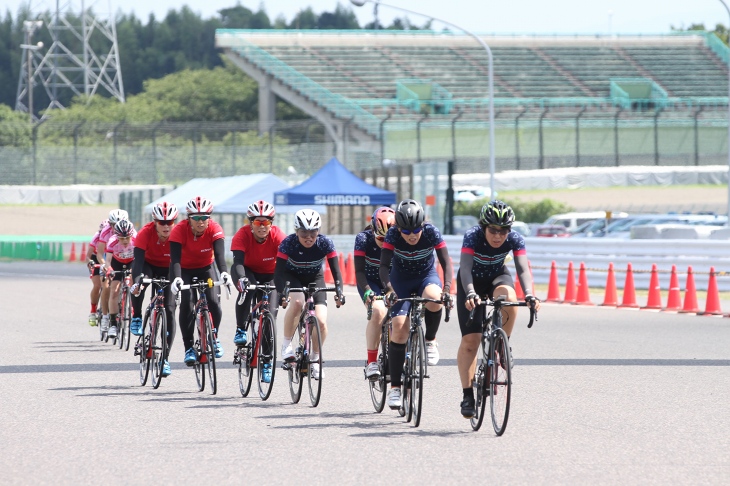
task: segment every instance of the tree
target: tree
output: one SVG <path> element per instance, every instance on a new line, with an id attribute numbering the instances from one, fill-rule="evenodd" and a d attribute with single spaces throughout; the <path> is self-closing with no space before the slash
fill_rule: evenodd
<path id="1" fill-rule="evenodd" d="M 346 8 L 338 3 L 334 13 L 325 12 L 320 15 L 317 24 L 317 29 L 337 29 L 341 30 L 350 29 L 361 29 L 354 13 L 350 8 Z"/>

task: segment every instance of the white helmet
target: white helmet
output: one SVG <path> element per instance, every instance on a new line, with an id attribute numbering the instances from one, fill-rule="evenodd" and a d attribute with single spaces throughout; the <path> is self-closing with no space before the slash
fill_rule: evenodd
<path id="1" fill-rule="evenodd" d="M 213 203 L 208 199 L 201 196 L 196 196 L 187 203 L 186 207 L 186 211 L 188 215 L 195 214 L 208 214 L 212 213 L 213 209 Z"/>
<path id="2" fill-rule="evenodd" d="M 318 212 L 311 209 L 303 209 L 296 212 L 295 217 L 295 229 L 301 229 L 308 230 L 319 229 L 321 226 L 321 218 Z"/>
<path id="3" fill-rule="evenodd" d="M 128 212 L 124 210 L 120 209 L 115 209 L 110 211 L 108 219 L 110 225 L 115 225 L 121 220 L 129 220 Z"/>
<path id="4" fill-rule="evenodd" d="M 155 220 L 160 221 L 173 221 L 177 218 L 178 214 L 178 210 L 175 204 L 167 202 L 161 202 L 152 208 L 152 215 Z"/>
<path id="5" fill-rule="evenodd" d="M 247 214 L 248 218 L 252 220 L 257 217 L 263 217 L 271 219 L 275 218 L 275 209 L 273 205 L 263 200 L 260 200 L 248 206 Z"/>

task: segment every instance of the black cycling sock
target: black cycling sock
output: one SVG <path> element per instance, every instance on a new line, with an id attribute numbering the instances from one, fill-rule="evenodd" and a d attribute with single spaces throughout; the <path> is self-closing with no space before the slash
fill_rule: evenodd
<path id="1" fill-rule="evenodd" d="M 432 341 L 436 339 L 436 335 L 441 322 L 442 310 L 444 309 L 434 312 L 427 309 L 425 311 L 425 318 L 424 318 L 426 330 L 425 333 L 425 339 L 428 341 Z"/>
<path id="2" fill-rule="evenodd" d="M 391 385 L 394 387 L 400 387 L 402 382 L 401 376 L 405 360 L 406 348 L 406 343 L 396 343 L 391 341 L 389 348 L 389 361 L 390 367 Z"/>
<path id="3" fill-rule="evenodd" d="M 109 322 L 110 325 L 117 326 L 118 322 L 118 314 L 109 314 L 110 321 Z"/>
<path id="4" fill-rule="evenodd" d="M 463 395 L 464 399 L 469 398 L 474 398 L 473 389 L 472 387 L 468 387 L 463 389 Z"/>

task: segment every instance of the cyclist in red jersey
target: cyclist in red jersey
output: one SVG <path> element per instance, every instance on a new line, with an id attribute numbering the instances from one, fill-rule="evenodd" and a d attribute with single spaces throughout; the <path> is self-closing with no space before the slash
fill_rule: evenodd
<path id="1" fill-rule="evenodd" d="M 88 322 L 91 327 L 97 326 L 97 322 L 96 315 L 99 303 L 102 306 L 103 314 L 108 314 L 108 302 L 101 301 L 102 283 L 99 265 L 99 261 L 96 255 L 96 249 L 100 234 L 105 227 L 109 225 L 108 220 L 103 220 L 100 224 L 97 232 L 95 233 L 90 242 L 85 256 L 90 275 L 89 276 L 92 282 L 92 289 L 90 293 L 90 299 L 91 307 Z"/>
<path id="2" fill-rule="evenodd" d="M 199 281 L 210 279 L 217 280 L 215 265 L 220 273 L 220 280 L 228 286 L 233 282 L 228 272 L 225 257 L 225 237 L 222 227 L 210 218 L 213 210 L 212 201 L 197 195 L 186 204 L 187 219 L 176 225 L 170 236 L 170 245 L 172 292 L 177 294 L 183 284 L 190 284 L 195 276 Z M 184 292 L 181 296 L 179 324 L 186 351 L 184 361 L 187 366 L 194 366 L 196 357 L 193 345 L 195 317 L 194 312 L 194 303 L 191 299 L 191 292 Z M 219 300 L 219 291 L 213 287 L 205 290 L 216 336 L 217 336 L 222 316 L 222 311 Z M 224 352 L 219 339 L 215 340 L 216 358 L 221 358 Z"/>
<path id="3" fill-rule="evenodd" d="M 242 227 L 237 231 L 232 240 L 231 248 L 233 255 L 232 275 L 235 282 L 239 282 L 238 287 L 240 292 L 240 279 L 245 278 L 252 284 L 274 283 L 273 280 L 277 254 L 279 246 L 286 236 L 282 230 L 273 224 L 275 213 L 275 207 L 264 200 L 259 200 L 249 206 L 247 212 L 249 224 Z M 242 305 L 236 305 L 236 316 L 237 328 L 234 340 L 235 345 L 246 345 L 248 337 L 245 330 L 251 306 L 255 292 L 248 292 Z M 273 291 L 270 297 L 270 302 L 274 303 L 271 308 L 272 316 L 276 319 L 278 307 L 277 292 Z M 264 363 L 262 380 L 268 383 L 271 379 L 271 369 L 272 363 Z"/>
<path id="4" fill-rule="evenodd" d="M 157 278 L 168 278 L 170 274 L 170 243 L 169 238 L 179 212 L 175 204 L 162 202 L 153 207 L 152 211 L 153 221 L 145 225 L 139 232 L 135 241 L 134 260 L 132 275 L 135 283 L 132 288 L 133 295 L 139 295 L 143 301 L 146 289 L 141 282 L 142 277 Z M 174 341 L 176 330 L 174 316 L 175 302 L 169 285 L 165 290 L 165 296 L 166 318 L 168 323 L 167 350 L 168 355 Z M 131 333 L 138 336 L 142 334 L 142 321 L 141 314 L 132 319 L 130 327 Z M 162 376 L 170 376 L 171 370 L 167 356 L 163 356 Z M 153 294 L 157 291 L 154 287 Z"/>
<path id="5" fill-rule="evenodd" d="M 117 273 L 113 276 L 110 286 L 109 309 L 110 313 L 109 328 L 109 337 L 113 338 L 117 336 L 118 329 L 117 324 L 117 320 L 119 309 L 119 296 L 123 275 L 121 271 L 131 267 L 134 257 L 134 249 L 136 234 L 133 224 L 127 220 L 121 220 L 114 227 L 114 236 L 111 237 L 105 250 L 110 257 L 109 267 Z M 135 316 L 139 315 L 141 311 L 141 299 L 132 295 L 132 315 Z"/>

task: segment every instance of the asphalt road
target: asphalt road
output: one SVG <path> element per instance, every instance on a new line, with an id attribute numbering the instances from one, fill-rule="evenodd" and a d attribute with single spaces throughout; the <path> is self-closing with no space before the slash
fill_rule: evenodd
<path id="1" fill-rule="evenodd" d="M 87 325 L 89 283 L 80 264 L 0 263 L 0 307 L 3 311 L 0 368 L 0 467 L 3 484 L 138 484 L 143 482 L 231 484 L 252 483 L 361 484 L 368 481 L 414 484 L 499 483 L 668 484 L 726 484 L 730 473 L 730 422 L 727 418 L 730 399 L 730 319 L 590 307 L 544 305 L 536 325 L 528 330 L 524 311 L 511 341 L 516 360 L 511 415 L 505 436 L 497 438 L 487 422 L 478 433 L 459 415 L 460 389 L 455 361 L 460 336 L 456 320 L 443 324 L 439 336 L 442 361 L 431 369 L 425 385 L 423 419 L 416 429 L 392 411 L 374 414 L 362 371 L 365 359 L 364 308 L 352 293 L 346 307 L 330 310 L 330 336 L 324 348 L 326 373 L 321 404 L 312 409 L 305 394 L 299 404 L 291 404 L 284 373 L 278 373 L 271 398 L 263 403 L 254 391 L 247 399 L 239 395 L 236 370 L 232 367 L 233 300 L 225 302 L 221 334 L 227 355 L 219 362 L 219 394 L 197 391 L 193 371 L 182 364 L 183 350 L 179 335 L 172 352 L 173 374 L 156 390 L 139 386 L 137 364 L 132 354 L 98 341 L 98 330 Z"/>

